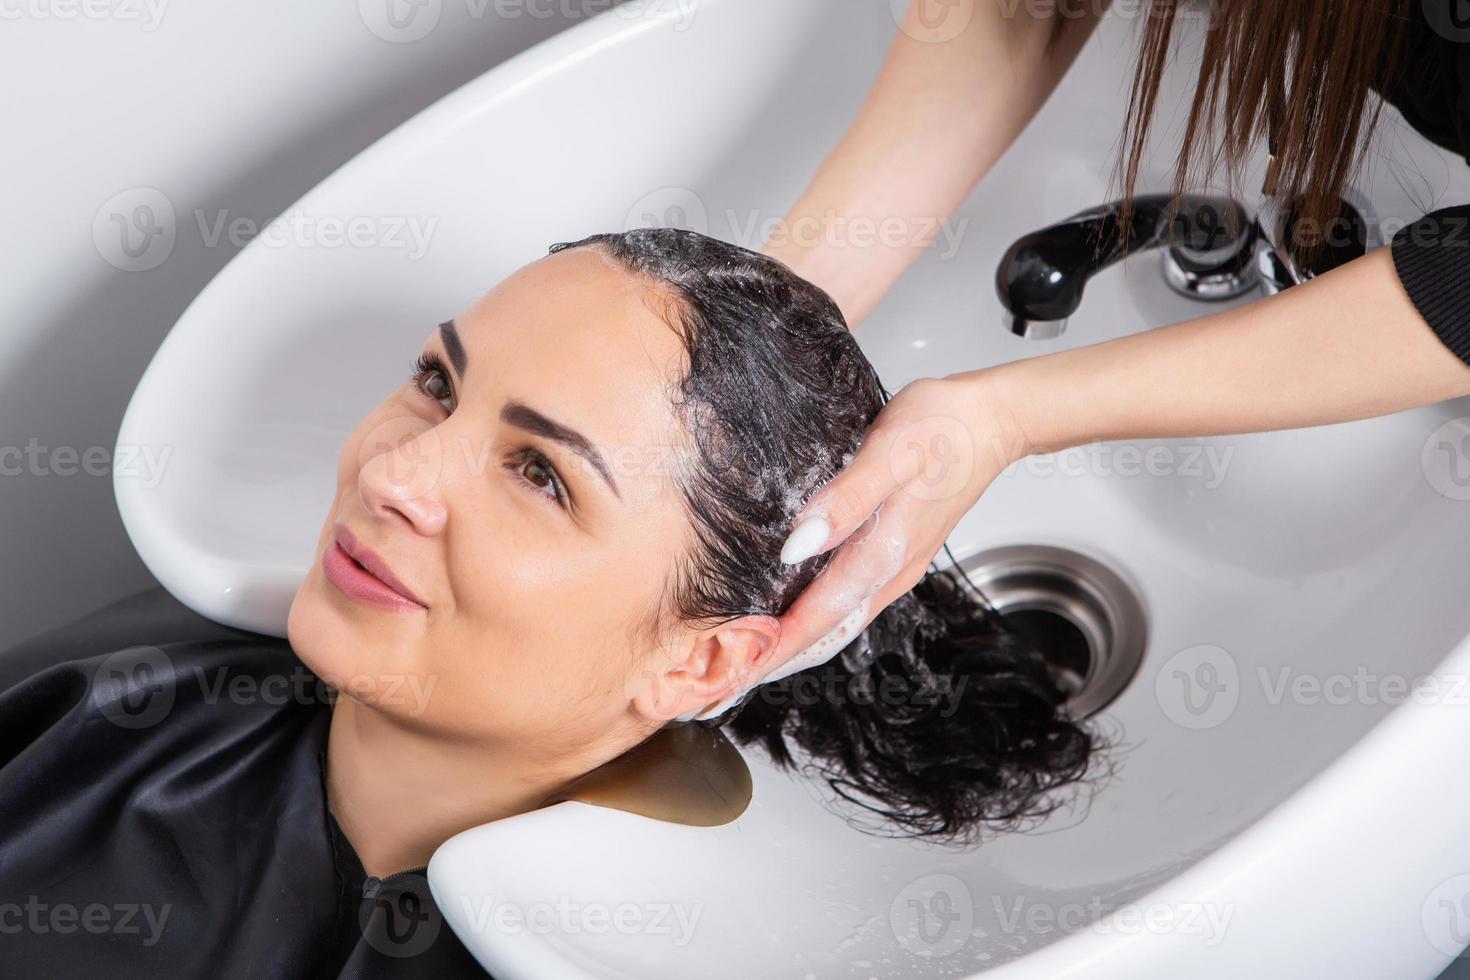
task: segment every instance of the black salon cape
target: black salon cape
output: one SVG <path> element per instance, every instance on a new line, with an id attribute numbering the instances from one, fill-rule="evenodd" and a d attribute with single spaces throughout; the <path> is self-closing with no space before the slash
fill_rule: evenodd
<path id="1" fill-rule="evenodd" d="M 325 805 L 324 760 L 331 696 L 282 640 L 224 627 L 198 616 L 154 588 L 0 655 L 0 976 L 10 980 L 77 978 L 330 978 L 487 977 L 438 914 L 422 872 L 370 880 Z"/>

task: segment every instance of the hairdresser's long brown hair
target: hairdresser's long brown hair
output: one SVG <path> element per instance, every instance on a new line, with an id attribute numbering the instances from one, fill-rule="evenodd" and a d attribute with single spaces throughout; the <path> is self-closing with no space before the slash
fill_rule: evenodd
<path id="1" fill-rule="evenodd" d="M 1339 196 L 1360 164 L 1377 123 L 1381 104 L 1368 94 L 1388 81 L 1398 66 L 1406 0 L 1205 0 L 1209 10 L 1200 74 L 1176 166 L 1173 194 L 1192 189 L 1223 160 L 1232 186 L 1256 141 L 1267 136 L 1270 120 L 1275 119 L 1275 193 L 1297 201 L 1304 228 L 1324 229 L 1337 217 Z M 1138 63 L 1128 107 L 1120 162 L 1124 197 L 1132 198 L 1181 4 L 1188 0 L 1147 0 L 1140 11 L 1145 20 Z"/>

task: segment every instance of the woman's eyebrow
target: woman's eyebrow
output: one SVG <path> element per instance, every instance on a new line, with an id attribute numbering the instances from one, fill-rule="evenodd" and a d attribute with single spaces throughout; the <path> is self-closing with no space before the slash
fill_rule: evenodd
<path id="1" fill-rule="evenodd" d="M 464 376 L 467 363 L 467 356 L 453 319 L 440 323 L 439 328 L 440 336 L 452 364 L 456 372 L 461 378 Z"/>
<path id="2" fill-rule="evenodd" d="M 621 500 L 621 494 L 602 455 L 584 435 L 553 420 L 524 404 L 512 401 L 506 404 L 501 413 L 502 421 L 528 432 L 560 443 L 592 464 L 616 496 Z M 456 373 L 463 378 L 467 364 L 467 355 L 452 319 L 439 324 L 439 334 Z"/>
<path id="3" fill-rule="evenodd" d="M 504 422 L 531 433 L 560 443 L 592 464 L 616 496 L 621 500 L 621 494 L 601 454 L 583 435 L 554 421 L 522 403 L 510 400 L 502 409 L 501 418 Z"/>

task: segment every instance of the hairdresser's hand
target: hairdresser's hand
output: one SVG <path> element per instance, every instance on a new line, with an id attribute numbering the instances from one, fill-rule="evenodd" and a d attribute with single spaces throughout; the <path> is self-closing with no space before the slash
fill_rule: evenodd
<path id="1" fill-rule="evenodd" d="M 1007 465 L 1031 451 L 1010 401 L 992 382 L 991 371 L 977 371 L 936 379 L 921 379 L 902 389 L 880 412 L 850 463 L 802 507 L 783 550 L 782 561 L 792 565 L 837 547 L 828 565 L 780 619 L 781 636 L 769 660 L 750 675 L 740 691 L 700 717 L 713 717 L 757 682 L 775 680 L 832 658 L 890 603 L 913 588 L 923 576 L 958 521 Z"/>
<path id="2" fill-rule="evenodd" d="M 793 673 L 804 668 L 792 660 L 820 662 L 847 644 L 892 601 L 912 589 L 924 575 L 959 520 L 1007 466 L 1028 453 L 1028 444 L 1012 406 L 990 382 L 990 372 L 979 371 L 914 382 L 898 392 L 879 414 L 850 463 L 808 501 L 793 521 L 793 530 L 783 550 L 782 561 L 792 565 L 837 547 L 830 562 L 781 619 L 782 632 L 771 662 L 772 672 Z"/>

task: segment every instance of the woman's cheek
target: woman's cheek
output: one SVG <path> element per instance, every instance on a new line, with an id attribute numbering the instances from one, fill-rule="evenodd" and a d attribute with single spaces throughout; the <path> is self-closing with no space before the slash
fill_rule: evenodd
<path id="1" fill-rule="evenodd" d="M 366 460 L 397 445 L 404 437 L 404 433 L 416 434 L 433 426 L 433 421 L 425 416 L 413 400 L 406 387 L 384 399 L 359 421 L 344 441 L 339 451 L 338 462 L 339 482 L 354 481 Z M 366 444 L 370 435 L 377 448 L 370 450 Z"/>
<path id="2" fill-rule="evenodd" d="M 381 405 L 359 422 L 349 434 L 340 448 L 337 463 L 337 475 L 339 487 L 343 487 L 356 482 L 359 470 L 359 463 L 363 441 L 367 433 L 377 426 L 384 407 Z"/>

